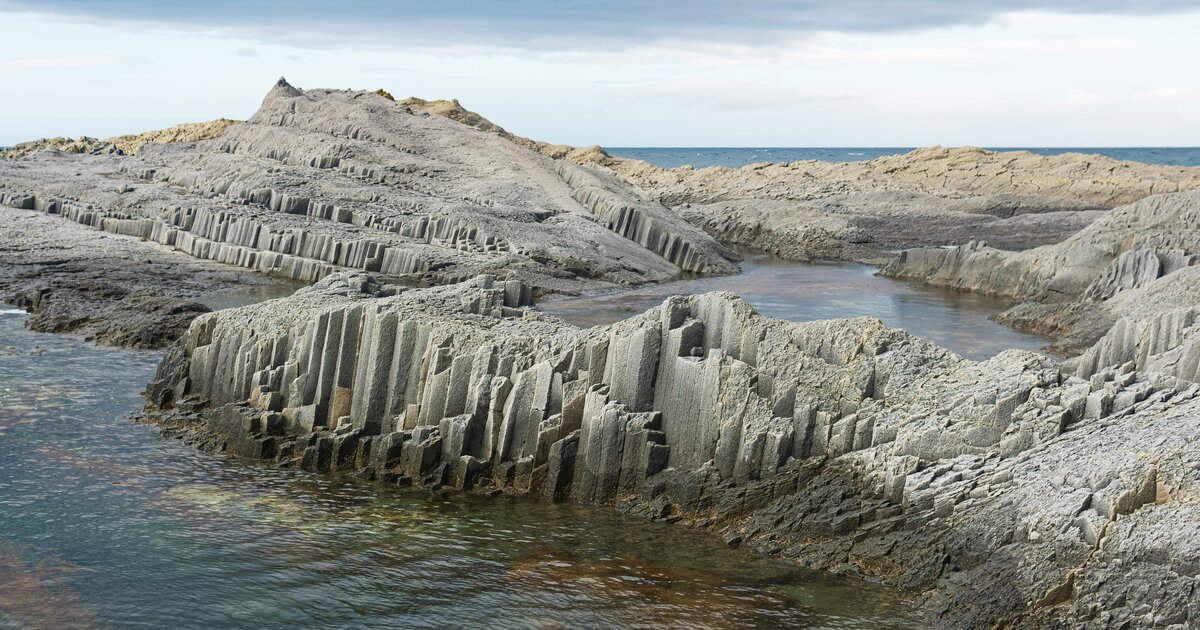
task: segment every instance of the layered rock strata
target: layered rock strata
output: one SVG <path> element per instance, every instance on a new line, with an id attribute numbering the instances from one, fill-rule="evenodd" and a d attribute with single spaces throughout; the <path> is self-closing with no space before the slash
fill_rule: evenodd
<path id="1" fill-rule="evenodd" d="M 177 340 L 187 329 L 194 317 L 210 310 L 205 303 L 228 287 L 269 288 L 280 284 L 262 275 L 198 259 L 135 239 L 95 230 L 43 214 L 0 207 L 0 299 L 32 313 L 26 325 L 36 331 L 80 334 L 93 341 L 107 345 L 147 348 L 167 346 Z"/>
<path id="2" fill-rule="evenodd" d="M 407 108 L 375 93 L 297 89 L 280 80 L 249 122 L 228 126 L 220 136 L 197 143 L 145 144 L 136 156 L 64 154 L 51 149 L 19 159 L 0 161 L 0 205 L 54 214 L 82 224 L 167 245 L 196 257 L 312 283 L 337 270 L 360 269 L 434 284 L 455 281 L 491 270 L 513 275 L 541 288 L 570 290 L 661 281 L 684 273 L 733 273 L 733 255 L 709 237 L 607 171 L 554 160 L 489 133 Z"/>
<path id="3" fill-rule="evenodd" d="M 1200 190 L 1155 196 L 1116 209 L 1064 242 L 1019 252 L 1001 250 L 979 241 L 955 248 L 921 248 L 905 251 L 884 269 L 884 274 L 935 285 L 1005 297 L 1023 303 L 1005 315 L 1025 327 L 1040 326 L 1065 338 L 1064 345 L 1085 346 L 1124 316 L 1137 319 L 1200 303 L 1200 292 L 1194 267 L 1200 258 Z"/>
<path id="4" fill-rule="evenodd" d="M 485 276 L 454 286 L 426 289 L 388 288 L 366 274 L 338 274 L 288 299 L 202 316 L 169 355 L 147 391 L 152 418 L 209 447 L 313 470 L 356 472 L 384 482 L 510 492 L 587 503 L 612 504 L 629 513 L 721 529 L 768 552 L 786 554 L 818 568 L 857 570 L 923 594 L 934 621 L 955 625 L 1071 618 L 1106 624 L 1153 621 L 1185 623 L 1199 619 L 1192 565 L 1200 537 L 1186 537 L 1164 552 L 1156 537 L 1195 524 L 1197 388 L 1187 373 L 1138 372 L 1136 362 L 1063 366 L 1039 354 L 1011 351 L 977 364 L 868 318 L 795 324 L 762 318 L 735 295 L 713 294 L 668 299 L 662 306 L 616 325 L 580 330 L 526 308 L 529 287 Z"/>
<path id="5" fill-rule="evenodd" d="M 485 130 L 558 159 L 602 166 L 635 185 L 721 241 L 763 249 L 794 260 L 823 259 L 853 260 L 877 264 L 887 263 L 895 250 L 923 246 L 945 246 L 985 240 L 1002 249 L 1019 250 L 1059 242 L 1090 224 L 1109 209 L 1154 195 L 1200 188 L 1200 169 L 1119 161 L 1104 156 L 1073 153 L 1047 157 L 1023 151 L 997 152 L 970 147 L 954 148 L 930 147 L 868 161 L 843 163 L 812 161 L 752 164 L 739 168 L 713 167 L 664 169 L 642 161 L 611 156 L 598 147 L 575 148 L 538 142 L 515 136 L 455 101 L 405 100 L 413 106 Z"/>
<path id="6" fill-rule="evenodd" d="M 1200 169 L 1119 161 L 1099 155 L 1070 154 L 1042 156 L 1026 152 L 996 152 L 979 149 L 932 147 L 864 162 L 838 163 L 807 161 L 784 164 L 757 164 L 735 169 L 719 167 L 662 169 L 636 160 L 601 157 L 599 161 L 721 240 L 764 248 L 794 259 L 831 258 L 883 263 L 889 251 L 920 246 L 960 245 L 983 239 L 1002 249 L 1021 250 L 1061 241 L 1100 217 L 1103 211 L 1153 195 L 1200 188 Z"/>

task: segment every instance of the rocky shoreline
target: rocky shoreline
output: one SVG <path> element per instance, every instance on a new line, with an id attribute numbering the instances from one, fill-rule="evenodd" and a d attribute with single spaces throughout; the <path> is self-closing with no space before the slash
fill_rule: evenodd
<path id="1" fill-rule="evenodd" d="M 197 143 L 144 145 L 136 156 L 42 153 L 0 162 L 0 206 L 0 220 L 19 229 L 0 235 L 0 290 L 41 317 L 46 330 L 85 330 L 104 343 L 153 346 L 176 338 L 147 392 L 146 418 L 201 447 L 274 463 L 416 487 L 504 493 L 611 506 L 629 514 L 717 530 L 728 540 L 825 570 L 864 574 L 918 596 L 938 626 L 1185 626 L 1200 620 L 1195 559 L 1200 551 L 1200 515 L 1193 500 L 1200 481 L 1200 343 L 1196 265 L 1200 170 L 1127 164 L 1090 156 L 1047 157 L 935 148 L 856 165 L 758 165 L 741 169 L 655 169 L 639 162 L 517 138 L 452 102 L 395 101 L 387 94 L 297 89 L 280 80 L 252 119 Z M 685 274 L 732 274 L 737 259 L 721 242 L 759 246 L 792 257 L 885 261 L 887 275 L 1013 299 L 1005 321 L 1053 333 L 1069 361 L 1016 350 L 976 363 L 868 317 L 794 324 L 764 318 L 731 293 L 680 297 L 618 324 L 581 330 L 528 308 L 537 295 L 660 282 Z M 225 283 L 264 282 L 254 271 L 313 283 L 291 297 L 205 315 L 188 301 Z M 49 252 L 68 233 L 72 246 Z"/>

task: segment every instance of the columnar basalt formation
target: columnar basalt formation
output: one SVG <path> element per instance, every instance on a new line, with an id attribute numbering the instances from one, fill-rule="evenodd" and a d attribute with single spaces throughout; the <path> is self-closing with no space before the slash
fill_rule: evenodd
<path id="1" fill-rule="evenodd" d="M 733 273 L 733 255 L 709 237 L 606 170 L 555 160 L 505 139 L 438 116 L 417 112 L 375 93 L 296 89 L 282 80 L 268 94 L 259 111 L 245 123 L 230 125 L 216 138 L 193 143 L 145 144 L 136 156 L 64 154 L 52 149 L 14 160 L 0 160 L 0 204 L 58 215 L 82 224 L 167 245 L 194 256 L 312 283 L 337 270 L 359 269 L 436 284 L 457 281 L 487 270 L 511 275 L 543 289 L 574 290 L 666 280 L 682 273 Z"/>
<path id="2" fill-rule="evenodd" d="M 713 294 L 668 299 L 662 306 L 616 325 L 580 330 L 525 308 L 531 292 L 522 283 L 483 276 L 456 286 L 414 290 L 383 286 L 367 274 L 338 274 L 288 299 L 202 316 L 164 362 L 148 393 L 152 418 L 209 447 L 315 470 L 356 472 L 387 483 L 503 491 L 587 503 L 612 504 L 634 514 L 730 530 L 758 546 L 824 568 L 854 568 L 926 594 L 947 624 L 994 623 L 1012 615 L 1054 616 L 1109 587 L 1093 570 L 1114 571 L 1121 562 L 1101 545 L 1131 517 L 1152 512 L 1154 528 L 1169 528 L 1196 516 L 1188 503 L 1177 501 L 1195 486 L 1193 417 L 1194 375 L 1138 372 L 1135 364 L 1066 368 L 1039 354 L 1011 351 L 977 364 L 868 318 L 795 324 L 762 318 L 735 295 Z M 1191 592 L 1184 551 L 1200 545 L 1193 537 L 1165 564 L 1144 568 L 1171 576 L 1163 593 L 1138 592 L 1129 597 L 1151 605 Z M 1173 414 L 1158 430 L 1164 441 L 1147 457 L 1148 422 L 1167 411 Z M 1090 614 L 1097 619 L 1133 619 L 1137 608 L 1115 610 L 1102 601 Z M 1088 468 L 1061 480 L 1037 471 L 1068 462 Z M 1149 554 L 1146 543 L 1121 534 L 1124 555 Z"/>
<path id="3" fill-rule="evenodd" d="M 726 242 L 739 242 L 771 250 L 792 258 L 836 258 L 883 262 L 889 250 L 923 246 L 957 245 L 984 239 L 1003 249 L 1018 250 L 1058 242 L 1100 217 L 1103 211 L 1154 195 L 1200 188 L 1200 169 L 1124 162 L 1097 155 L 1069 154 L 1045 157 L 1027 152 L 994 152 L 969 147 L 950 149 L 934 147 L 863 162 L 835 163 L 808 161 L 785 164 L 757 164 L 735 169 L 719 167 L 662 169 L 639 161 L 608 157 L 599 161 L 681 213 L 685 218 Z"/>
<path id="4" fill-rule="evenodd" d="M 518 138 L 453 102 L 395 101 L 386 93 L 297 89 L 280 80 L 253 117 L 192 142 L 170 133 L 128 155 L 84 142 L 0 162 L 0 290 L 52 330 L 81 330 L 112 343 L 156 346 L 205 309 L 189 301 L 220 282 L 246 283 L 254 270 L 316 284 L 290 298 L 198 316 L 168 354 L 148 392 L 147 417 L 208 448 L 314 471 L 356 474 L 384 483 L 518 494 L 616 507 L 632 514 L 702 527 L 817 568 L 862 572 L 918 594 L 931 621 L 948 626 L 1006 625 L 1187 626 L 1200 623 L 1197 576 L 1200 463 L 1200 265 L 1196 265 L 1200 175 L 1195 169 L 1134 165 L 1080 155 L 1055 157 L 936 148 L 859 164 L 755 165 L 741 169 L 671 169 Z M 622 323 L 582 330 L 526 308 L 537 294 L 663 281 L 685 273 L 732 273 L 732 255 L 709 235 L 794 256 L 879 260 L 892 247 L 964 243 L 963 247 L 911 249 L 886 269 L 895 276 L 1022 300 L 1005 318 L 1051 330 L 1085 352 L 1066 362 L 1015 350 L 975 363 L 869 318 L 792 324 L 764 318 L 729 293 L 678 297 Z"/>
<path id="5" fill-rule="evenodd" d="M 1002 249 L 1021 250 L 1062 241 L 1103 215 L 1104 211 L 1154 195 L 1200 188 L 1200 168 L 1136 163 L 1077 153 L 1043 156 L 1025 151 L 990 151 L 972 147 L 952 148 L 930 147 L 867 161 L 842 163 L 813 161 L 750 164 L 742 167 L 662 168 L 642 161 L 609 155 L 597 146 L 579 149 L 537 142 L 515 136 L 456 102 L 409 99 L 413 106 L 498 135 L 561 160 L 601 166 L 633 184 L 723 242 L 756 247 L 796 260 L 819 259 L 857 260 L 877 264 L 888 262 L 894 250 L 923 246 L 945 246 L 985 240 Z"/>
<path id="6" fill-rule="evenodd" d="M 1065 242 L 1019 252 L 1001 250 L 978 241 L 956 248 L 921 248 L 905 251 L 884 269 L 884 274 L 929 284 L 1005 297 L 1023 303 L 1007 314 L 1016 321 L 1039 322 L 1046 327 L 1059 326 L 1076 347 L 1089 344 L 1119 318 L 1130 317 L 1137 319 L 1200 302 L 1195 266 L 1200 257 L 1200 190 L 1158 195 L 1115 209 Z"/>
<path id="7" fill-rule="evenodd" d="M 245 290 L 277 288 L 280 283 L 259 274 L 207 261 L 201 261 L 170 249 L 71 223 L 54 216 L 0 207 L 0 300 L 31 312 L 27 327 L 42 332 L 75 333 L 102 344 L 146 348 L 167 346 L 180 337 L 196 316 L 210 310 L 204 303 L 232 286 Z"/>

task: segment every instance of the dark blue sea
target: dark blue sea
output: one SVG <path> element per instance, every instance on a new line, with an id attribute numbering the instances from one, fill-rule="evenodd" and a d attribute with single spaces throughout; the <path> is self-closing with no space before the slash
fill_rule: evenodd
<path id="1" fill-rule="evenodd" d="M 809 148 L 723 148 L 701 147 L 692 148 L 668 147 L 604 147 L 611 155 L 639 159 L 667 169 L 688 164 L 698 168 L 710 166 L 740 167 L 748 164 L 766 162 L 791 162 L 805 160 L 814 160 L 834 162 L 848 162 L 869 160 L 884 156 L 901 154 L 911 151 L 911 147 Z M 1042 155 L 1054 155 L 1073 152 L 1105 155 L 1120 160 L 1181 166 L 1200 166 L 1200 147 L 1121 147 L 1117 148 L 1083 147 L 1032 148 L 1024 147 L 987 147 L 999 151 L 1025 150 Z"/>

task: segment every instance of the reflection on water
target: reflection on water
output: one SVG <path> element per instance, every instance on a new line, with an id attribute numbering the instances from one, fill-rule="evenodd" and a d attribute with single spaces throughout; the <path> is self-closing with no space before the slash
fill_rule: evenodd
<path id="1" fill-rule="evenodd" d="M 578 326 L 594 326 L 622 320 L 660 304 L 668 296 L 726 290 L 740 295 L 764 315 L 797 322 L 873 315 L 891 326 L 931 340 L 970 359 L 986 359 L 1006 349 L 1038 350 L 1049 343 L 1044 337 L 1019 332 L 992 321 L 990 317 L 1006 308 L 1005 302 L 981 295 L 920 287 L 908 283 L 874 275 L 875 268 L 856 264 L 791 262 L 762 252 L 744 251 L 743 275 L 707 277 L 613 293 L 547 300 L 538 308 Z"/>
<path id="2" fill-rule="evenodd" d="M 335 478 L 241 464 L 224 457 L 205 455 L 126 417 L 140 405 L 139 387 L 153 375 L 158 353 L 94 347 L 75 338 L 29 332 L 22 328 L 23 314 L 0 313 L 0 427 L 0 628 L 82 627 L 210 628 L 355 627 L 873 627 L 902 625 L 903 603 L 865 584 L 800 573 L 785 561 L 727 548 L 707 533 L 623 518 L 608 510 L 473 497 L 432 499 Z"/>
<path id="3" fill-rule="evenodd" d="M 298 290 L 308 285 L 302 282 L 278 279 L 269 284 L 253 285 L 242 285 L 217 291 L 202 297 L 198 301 L 215 311 L 243 306 L 268 300 L 290 296 Z"/>

